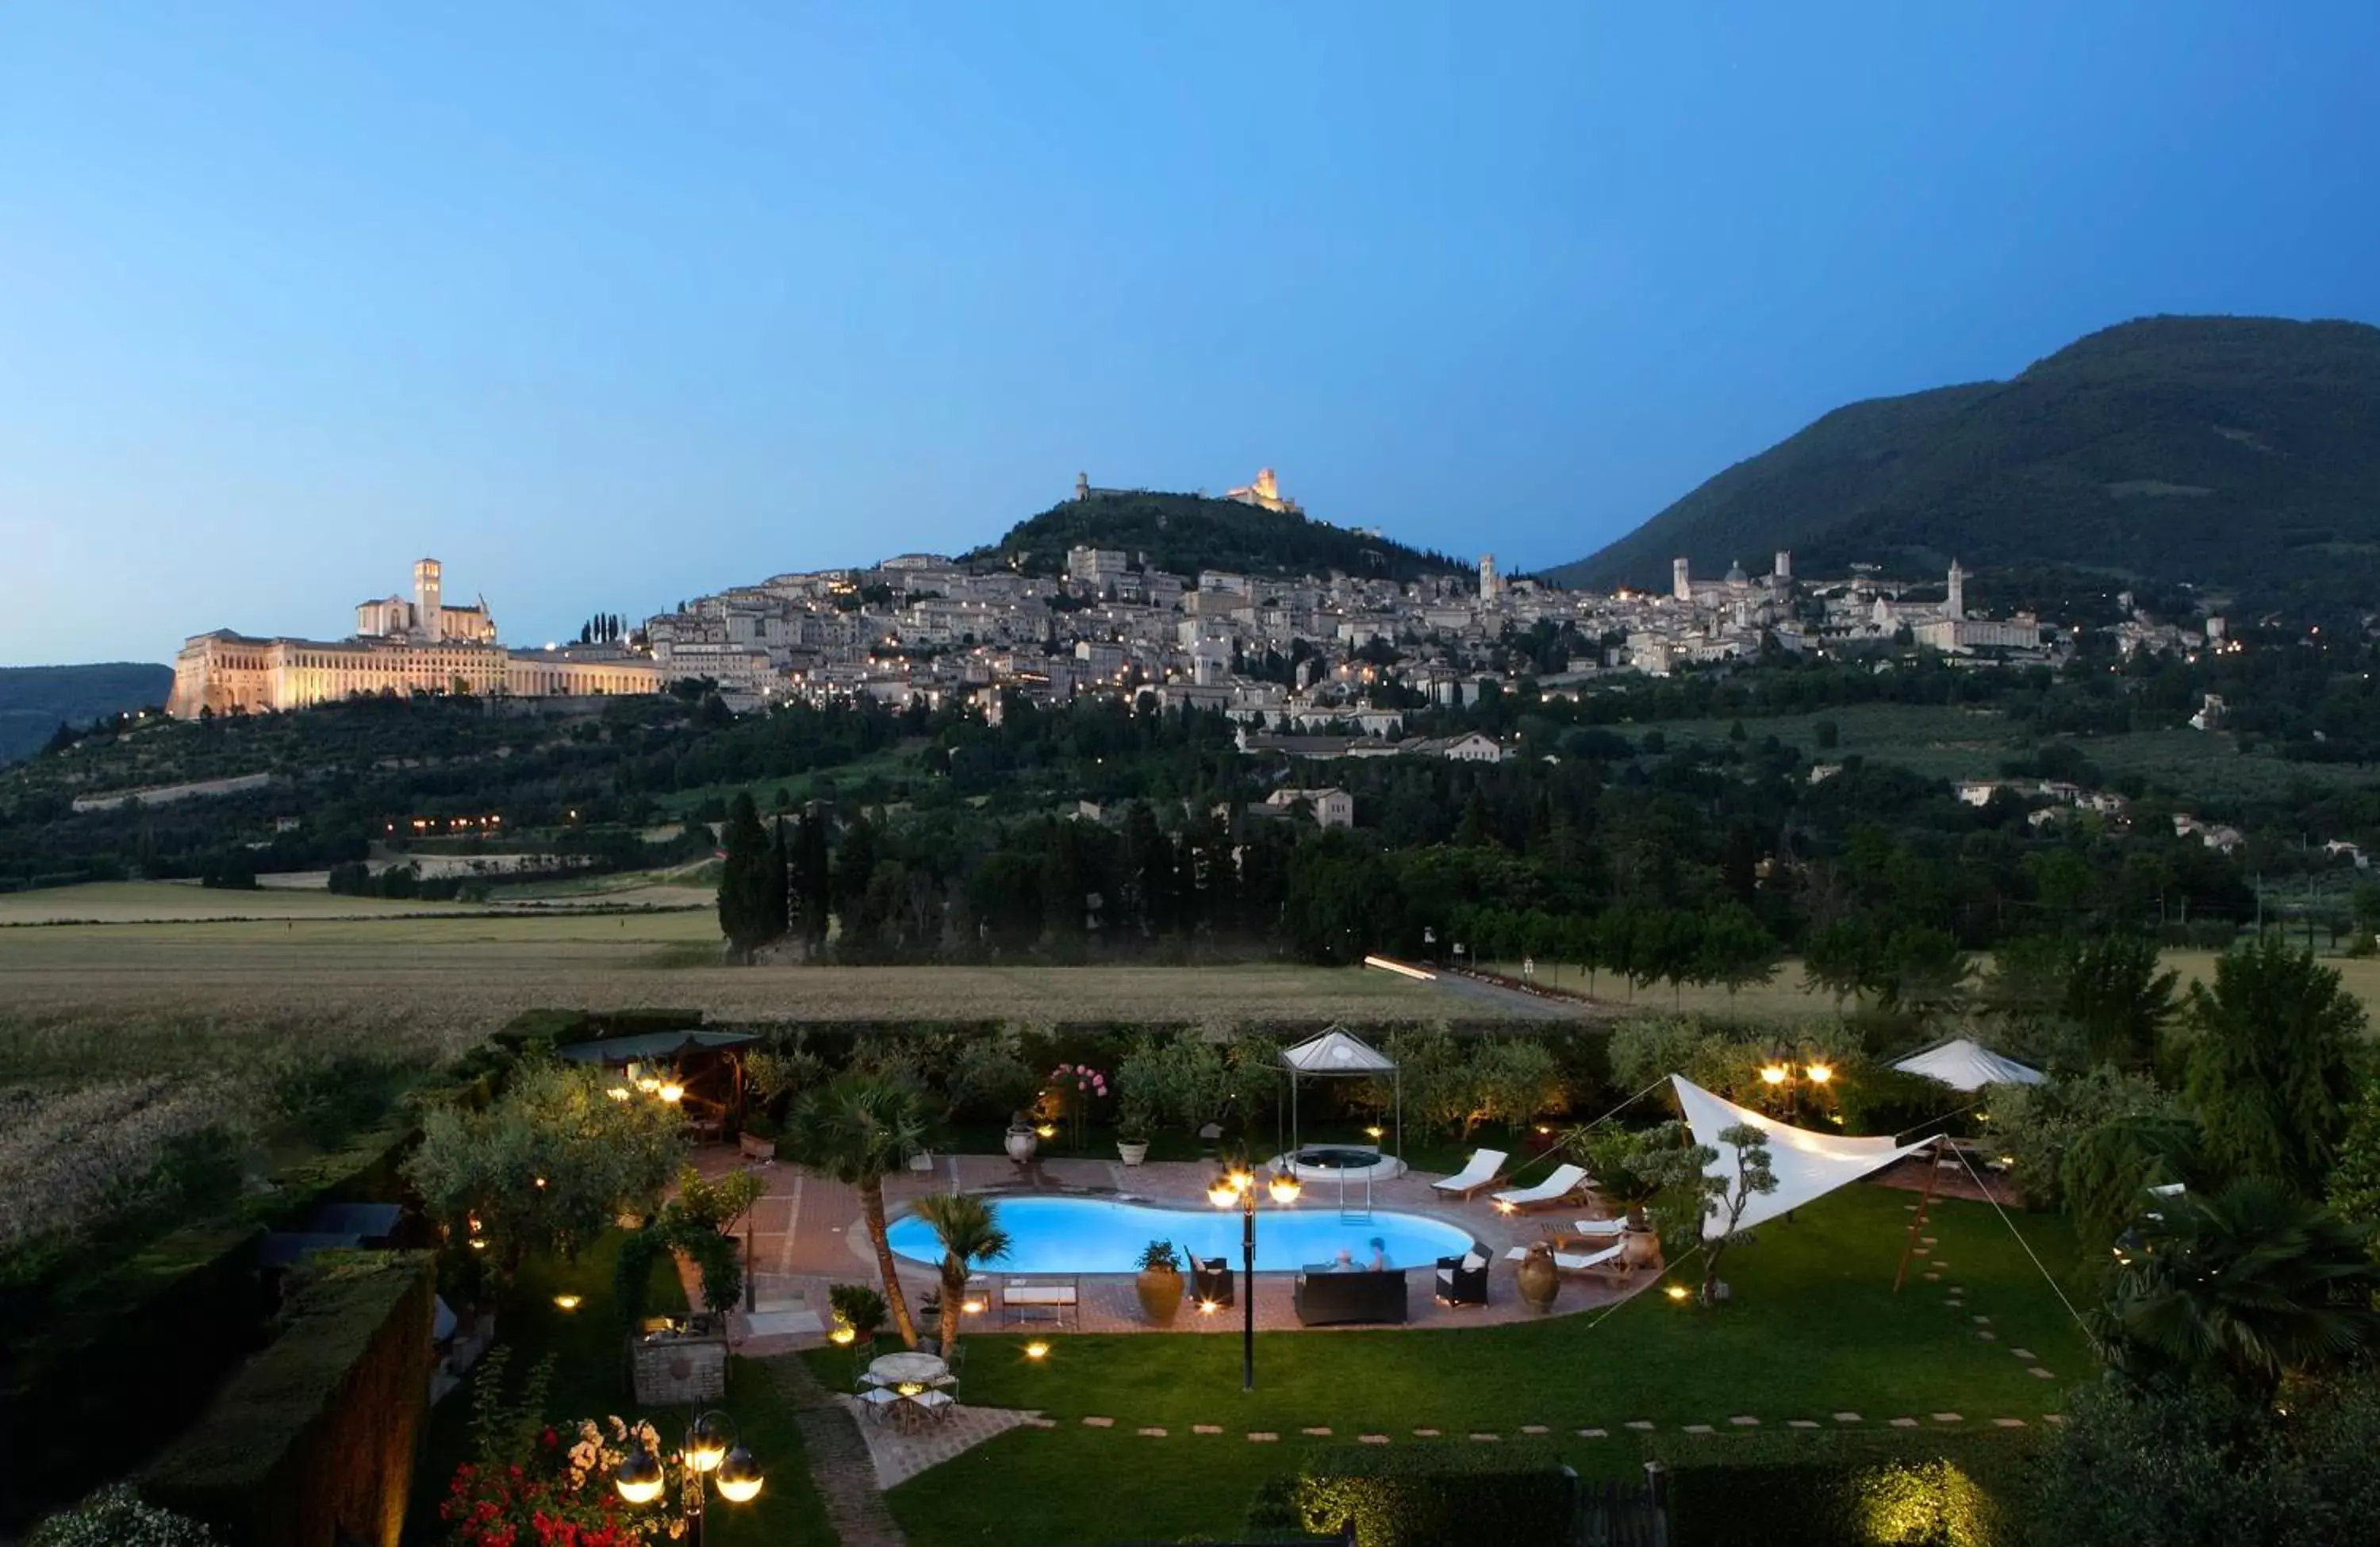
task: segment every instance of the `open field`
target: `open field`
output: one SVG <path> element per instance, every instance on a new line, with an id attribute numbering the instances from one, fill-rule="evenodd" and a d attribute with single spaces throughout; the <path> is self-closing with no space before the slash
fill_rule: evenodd
<path id="1" fill-rule="evenodd" d="M 551 892 L 522 885 L 508 889 L 499 905 L 342 895 L 323 890 L 320 872 L 310 886 L 266 884 L 256 890 L 209 890 L 193 882 L 99 883 L 0 895 L 0 927 L 82 923 L 169 925 L 241 920 L 449 919 L 488 915 L 513 902 L 544 903 L 538 912 L 554 912 L 568 907 L 711 908 L 716 889 L 673 883 L 674 872 L 635 874 L 549 883 Z"/>
<path id="2" fill-rule="evenodd" d="M 289 919 L 261 921 L 0 929 L 0 1002 L 19 1016 L 49 1017 L 91 1012 L 129 1012 L 405 1029 L 439 1039 L 481 1035 L 530 1006 L 685 1005 L 731 1019 L 940 1018 L 1379 1021 L 1444 1017 L 1494 1018 L 1508 1013 L 1490 1002 L 1458 999 L 1384 973 L 1294 967 L 791 967 L 739 968 L 683 965 L 716 942 L 716 921 L 707 913 Z"/>
<path id="3" fill-rule="evenodd" d="M 1231 1538 L 1258 1481 L 1294 1469 L 1316 1428 L 1342 1445 L 1368 1431 L 1410 1446 L 1416 1429 L 1435 1429 L 1460 1444 L 1474 1431 L 1512 1439 L 1537 1429 L 1585 1476 L 1625 1476 L 1687 1424 L 1778 1431 L 1797 1420 L 1836 1430 L 1847 1412 L 1870 1431 L 1906 1418 L 1934 1431 L 1987 1430 L 2005 1418 L 2035 1429 L 2096 1366 L 2080 1330 L 1996 1212 L 1982 1203 L 1938 1200 L 1928 1224 L 1935 1245 L 1897 1297 L 1891 1285 L 1914 1198 L 1897 1189 L 1855 1186 L 1807 1207 L 1726 1259 L 1734 1297 L 1723 1310 L 1699 1311 L 1648 1290 L 1609 1312 L 1454 1331 L 1260 1333 L 1255 1393 L 1240 1392 L 1237 1336 L 1052 1336 L 1048 1358 L 1028 1363 L 1016 1338 L 976 1336 L 965 1371 L 965 1401 L 1042 1409 L 1057 1426 L 1008 1432 L 893 1491 L 890 1503 L 917 1547 Z M 2013 1224 L 2055 1269 L 2071 1263 L 2072 1244 L 2062 1220 L 2020 1215 Z M 844 1355 L 809 1355 L 822 1381 L 842 1377 Z M 1128 1476 L 1129 1488 L 1083 1486 L 1082 1479 Z"/>
<path id="4" fill-rule="evenodd" d="M 1981 709 L 1872 703 L 1796 715 L 1743 718 L 1742 725 L 1753 744 L 1772 734 L 1815 761 L 1839 761 L 1852 754 L 1904 766 L 1925 776 L 1948 780 L 1998 777 L 2002 761 L 2018 756 L 2036 742 L 2030 730 L 1997 713 Z M 2110 779 L 2130 773 L 2189 798 L 2216 802 L 2280 797 L 2301 783 L 2322 788 L 2368 787 L 2380 783 L 2380 771 L 2353 765 L 2291 762 L 2262 751 L 2241 754 L 2230 736 L 2178 729 L 2119 736 L 2067 737 Z M 1691 742 L 1724 743 L 1734 721 L 1714 719 L 1629 724 L 1617 728 L 1634 737 L 1658 729 L 1672 747 Z M 1832 720 L 1840 738 L 1831 750 L 1817 748 L 1815 725 Z"/>

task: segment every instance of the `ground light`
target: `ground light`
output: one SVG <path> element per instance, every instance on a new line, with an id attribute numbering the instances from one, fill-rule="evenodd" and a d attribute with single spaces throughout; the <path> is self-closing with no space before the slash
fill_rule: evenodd
<path id="1" fill-rule="evenodd" d="M 1026 1344 L 1022 1350 L 1026 1359 L 1038 1361 L 1044 1359 L 1050 1351 L 1050 1346 L 1048 1343 L 1037 1340 Z"/>
<path id="2" fill-rule="evenodd" d="M 562 1293 L 554 1296 L 552 1300 L 555 1307 L 565 1312 L 574 1311 L 583 1301 L 579 1295 L 569 1293 Z"/>
<path id="3" fill-rule="evenodd" d="M 1679 1284 L 1670 1284 L 1664 1286 L 1664 1293 L 1671 1301 L 1682 1302 L 1689 1297 L 1690 1291 L 1685 1285 Z"/>

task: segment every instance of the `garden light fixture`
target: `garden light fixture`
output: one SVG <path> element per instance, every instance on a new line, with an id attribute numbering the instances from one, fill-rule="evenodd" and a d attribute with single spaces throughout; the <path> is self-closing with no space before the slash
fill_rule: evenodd
<path id="1" fill-rule="evenodd" d="M 757 1462 L 748 1451 L 738 1445 L 728 1451 L 716 1471 L 715 1480 L 720 1492 L 728 1502 L 739 1504 L 748 1503 L 760 1492 L 765 1479 Z"/>
<path id="2" fill-rule="evenodd" d="M 1045 1358 L 1050 1352 L 1050 1346 L 1047 1342 L 1037 1340 L 1025 1345 L 1023 1351 L 1027 1359 L 1038 1361 Z"/>
<path id="3" fill-rule="evenodd" d="M 555 1307 L 565 1312 L 574 1311 L 583 1301 L 579 1295 L 569 1293 L 562 1293 L 554 1296 L 552 1300 Z"/>
<path id="4" fill-rule="evenodd" d="M 648 1504 L 659 1499 L 664 1487 L 663 1470 L 657 1457 L 640 1442 L 623 1461 L 614 1473 L 614 1488 L 625 1502 L 634 1504 Z"/>
<path id="5" fill-rule="evenodd" d="M 1772 1064 L 1763 1067 L 1759 1075 L 1764 1082 L 1771 1086 L 1781 1086 L 1788 1078 L 1788 1070 L 1780 1065 Z"/>

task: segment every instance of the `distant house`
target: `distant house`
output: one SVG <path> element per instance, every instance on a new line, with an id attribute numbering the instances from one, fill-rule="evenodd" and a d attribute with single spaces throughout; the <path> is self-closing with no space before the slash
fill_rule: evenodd
<path id="1" fill-rule="evenodd" d="M 1504 749 L 1494 738 L 1477 731 L 1450 737 L 1423 738 L 1402 744 L 1400 749 L 1410 755 L 1441 757 L 1449 760 L 1485 762 L 1501 761 L 1505 755 Z"/>
<path id="2" fill-rule="evenodd" d="M 1264 809 L 1289 815 L 1302 803 L 1307 808 L 1318 826 L 1326 829 L 1353 827 L 1354 798 L 1348 790 L 1332 786 L 1315 788 L 1284 787 L 1270 791 L 1263 803 Z"/>

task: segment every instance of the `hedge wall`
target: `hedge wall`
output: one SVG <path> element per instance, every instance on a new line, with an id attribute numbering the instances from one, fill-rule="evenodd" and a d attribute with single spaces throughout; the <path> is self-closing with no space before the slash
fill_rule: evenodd
<path id="1" fill-rule="evenodd" d="M 157 1460 L 142 1488 L 156 1503 L 207 1521 L 234 1547 L 320 1547 L 341 1531 L 379 1547 L 397 1547 L 428 1404 L 434 1298 L 432 1256 L 418 1252 L 321 1253 L 288 1301 L 284 1332 L 229 1383 L 198 1422 Z"/>
<path id="2" fill-rule="evenodd" d="M 72 1291 L 60 1312 L 29 1335 L 9 1340 L 0 1408 L 0 1530 L 17 1528 L 49 1507 L 69 1502 L 121 1471 L 126 1455 L 145 1455 L 191 1419 L 223 1379 L 261 1341 L 268 1307 L 256 1269 L 258 1225 L 240 1223 L 191 1227 L 165 1236 Z"/>
<path id="3" fill-rule="evenodd" d="M 1670 1471 L 1670 1547 L 1992 1547 L 2005 1539 L 2006 1505 L 2034 1443 L 2027 1432 L 1992 1431 L 1772 1433 L 1668 1438 L 1655 1447 Z"/>
<path id="4" fill-rule="evenodd" d="M 1330 1447 L 1310 1454 L 1291 1488 L 1290 1500 L 1306 1531 L 1333 1535 L 1352 1521 L 1357 1547 L 1491 1547 L 1517 1542 L 1537 1547 L 1569 1541 L 1573 1532 L 1577 1481 L 1548 1448 L 1524 1443 L 1493 1446 L 1441 1444 L 1390 1447 Z"/>

